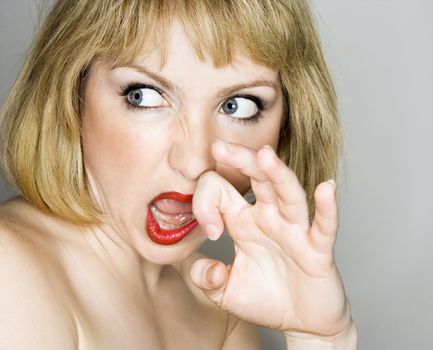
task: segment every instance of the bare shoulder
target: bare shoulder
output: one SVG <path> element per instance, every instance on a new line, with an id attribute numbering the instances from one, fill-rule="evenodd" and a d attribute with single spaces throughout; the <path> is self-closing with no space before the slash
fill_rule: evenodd
<path id="1" fill-rule="evenodd" d="M 0 205 L 0 286 L 0 349 L 76 349 L 74 342 L 76 338 L 75 323 L 56 288 L 56 279 L 51 272 L 50 266 L 52 262 L 46 258 L 32 235 L 37 234 L 32 227 L 26 225 L 16 208 L 20 208 L 19 204 L 10 202 Z"/>

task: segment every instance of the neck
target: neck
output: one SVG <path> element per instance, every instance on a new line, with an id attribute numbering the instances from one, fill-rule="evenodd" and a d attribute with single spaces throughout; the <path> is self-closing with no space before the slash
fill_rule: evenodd
<path id="1" fill-rule="evenodd" d="M 56 246 L 57 254 L 66 263 L 72 263 L 71 269 L 79 269 L 86 273 L 91 271 L 95 273 L 107 272 L 119 283 L 131 286 L 139 290 L 145 289 L 150 293 L 154 293 L 165 271 L 174 269 L 181 273 L 182 261 L 167 265 L 155 263 L 143 258 L 128 238 L 127 230 L 113 224 L 107 223 L 101 225 L 87 226 L 79 226 L 45 213 L 21 197 L 17 197 L 9 202 L 10 212 L 27 213 L 22 220 L 48 234 L 57 242 Z"/>
<path id="2" fill-rule="evenodd" d="M 100 226 L 85 228 L 80 230 L 85 243 L 92 251 L 105 265 L 114 274 L 127 283 L 138 284 L 139 286 L 144 285 L 149 292 L 153 292 L 156 289 L 165 269 L 170 266 L 166 265 L 155 264 L 143 258 L 128 240 L 126 235 L 123 234 L 109 225 L 104 224 Z M 180 264 L 169 265 L 178 269 Z"/>

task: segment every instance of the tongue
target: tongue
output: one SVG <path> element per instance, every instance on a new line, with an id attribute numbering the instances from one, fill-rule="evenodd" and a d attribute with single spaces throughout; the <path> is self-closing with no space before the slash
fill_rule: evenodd
<path id="1" fill-rule="evenodd" d="M 156 207 L 161 213 L 173 215 L 180 214 L 192 214 L 192 204 L 191 202 L 187 203 L 181 202 L 175 200 L 169 199 L 163 199 L 157 201 L 153 203 Z"/>

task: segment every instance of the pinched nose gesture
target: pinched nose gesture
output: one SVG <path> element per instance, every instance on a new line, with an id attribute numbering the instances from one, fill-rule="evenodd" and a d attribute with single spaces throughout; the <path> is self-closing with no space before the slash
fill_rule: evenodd
<path id="1" fill-rule="evenodd" d="M 235 254 L 233 264 L 229 266 L 212 259 L 199 259 L 191 267 L 191 279 L 214 302 L 227 311 L 246 321 L 265 327 L 283 331 L 298 331 L 327 336 L 334 335 L 344 330 L 350 320 L 350 310 L 342 281 L 334 261 L 333 249 L 338 223 L 335 185 L 331 180 L 318 185 L 314 194 L 316 210 L 314 220 L 310 226 L 306 195 L 295 174 L 277 156 L 272 148 L 265 146 L 257 152 L 240 145 L 216 141 L 212 146 L 212 153 L 216 161 L 236 169 L 249 177 L 257 202 L 253 205 L 249 204 L 229 182 L 215 172 L 207 172 L 199 179 L 193 200 L 193 211 L 198 222 L 205 230 L 209 238 L 216 239 L 222 234 L 225 226 L 234 242 Z"/>

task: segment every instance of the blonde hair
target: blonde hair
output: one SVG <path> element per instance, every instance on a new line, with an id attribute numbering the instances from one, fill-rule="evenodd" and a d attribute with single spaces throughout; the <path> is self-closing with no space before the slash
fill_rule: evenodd
<path id="1" fill-rule="evenodd" d="M 287 104 L 279 139 L 278 154 L 297 175 L 306 192 L 311 216 L 314 212 L 314 189 L 321 182 L 331 178 L 336 179 L 342 139 L 336 107 L 336 96 L 323 56 L 309 7 L 305 0 L 125 0 L 57 0 L 40 30 L 19 76 L 1 113 L 0 159 L 4 173 L 9 182 L 31 202 L 40 208 L 67 220 L 81 224 L 100 223 L 100 216 L 87 190 L 80 138 L 80 100 L 86 73 L 93 62 L 100 58 L 110 58 L 115 64 L 132 62 L 138 55 L 160 48 L 163 57 L 167 39 L 167 29 L 174 18 L 182 24 L 199 58 L 204 60 L 204 53 L 209 54 L 215 66 L 220 67 L 231 63 L 235 54 L 240 53 L 279 72 Z"/>

